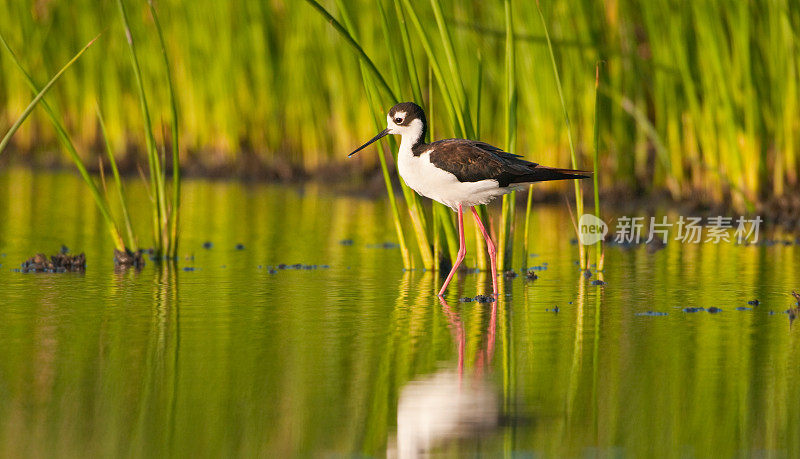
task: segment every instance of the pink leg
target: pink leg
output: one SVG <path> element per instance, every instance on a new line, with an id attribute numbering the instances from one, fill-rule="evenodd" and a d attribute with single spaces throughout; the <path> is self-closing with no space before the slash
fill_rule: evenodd
<path id="1" fill-rule="evenodd" d="M 498 296 L 497 277 L 496 254 L 496 248 L 474 207 L 472 207 L 472 213 L 482 233 L 487 245 L 487 248 L 490 260 L 492 281 L 493 287 L 493 292 L 496 298 Z"/>
<path id="2" fill-rule="evenodd" d="M 459 241 L 460 245 L 456 261 L 455 261 L 451 270 L 438 294 L 440 297 L 443 296 L 452 278 L 465 257 L 466 250 L 465 243 L 463 223 L 463 214 L 462 207 L 459 203 L 457 211 L 458 213 L 458 223 Z"/>

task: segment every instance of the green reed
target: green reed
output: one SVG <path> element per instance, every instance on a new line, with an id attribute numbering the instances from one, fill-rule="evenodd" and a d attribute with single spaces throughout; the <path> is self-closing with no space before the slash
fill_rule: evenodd
<path id="1" fill-rule="evenodd" d="M 571 165 L 572 169 L 578 169 L 578 164 L 576 156 L 569 113 L 564 97 L 561 81 L 546 21 L 538 0 L 536 0 L 536 6 L 545 36 L 557 90 L 562 108 L 569 148 Z M 574 186 L 576 209 L 576 219 L 583 215 L 583 195 L 579 180 L 574 180 Z M 582 268 L 587 266 L 587 256 L 585 246 L 579 242 L 579 264 Z"/>
<path id="2" fill-rule="evenodd" d="M 75 63 L 92 44 L 97 40 L 98 36 L 89 42 L 64 65 L 48 82 L 43 88 L 35 93 L 35 96 L 22 113 L 14 124 L 9 129 L 0 142 L 0 154 L 6 148 L 11 138 L 17 131 L 47 93 L 62 76 L 71 65 Z M 11 50 L 4 37 L 0 33 L 0 39 L 7 51 L 13 55 Z"/>
<path id="3" fill-rule="evenodd" d="M 150 110 L 143 81 L 143 77 L 133 34 L 131 30 L 127 13 L 123 0 L 117 0 L 118 9 L 123 25 L 127 41 L 130 60 L 135 76 L 141 114 L 143 120 L 145 143 L 149 169 L 150 193 L 152 200 L 152 217 L 154 244 L 154 249 L 157 259 L 175 260 L 177 256 L 178 238 L 178 214 L 180 202 L 180 174 L 178 134 L 178 114 L 168 56 L 158 16 L 152 2 L 148 1 L 149 10 L 155 25 L 161 49 L 162 64 L 165 72 L 170 103 L 172 142 L 173 178 L 173 191 L 171 205 L 167 203 L 166 166 L 160 156 L 153 132 Z"/>
<path id="4" fill-rule="evenodd" d="M 512 4 L 511 0 L 505 0 L 505 7 L 506 36 L 505 47 L 506 60 L 505 65 L 506 92 L 505 103 L 505 149 L 510 153 L 516 153 L 516 105 L 517 101 L 516 86 L 516 68 L 515 45 L 513 23 Z M 512 269 L 516 200 L 516 191 L 502 197 L 502 210 L 499 228 L 498 247 L 498 256 L 497 263 L 500 270 L 507 270 Z"/>
<path id="5" fill-rule="evenodd" d="M 37 104 L 41 103 L 50 119 L 62 144 L 87 185 L 98 208 L 103 218 L 116 249 L 122 251 L 126 249 L 118 226 L 112 215 L 106 194 L 101 193 L 96 183 L 89 173 L 83 161 L 77 151 L 65 128 L 54 111 L 43 97 L 47 92 L 60 77 L 99 37 L 94 38 L 75 55 L 50 81 L 41 91 L 37 86 L 32 77 L 26 70 L 2 34 L 0 34 L 0 40 L 14 64 L 26 80 L 30 90 L 35 94 L 34 99 L 17 122 L 12 127 L 0 145 L 0 154 L 11 137 Z"/>
<path id="6" fill-rule="evenodd" d="M 634 0 L 606 7 L 602 2 L 581 1 L 568 3 L 541 2 L 550 35 L 545 38 L 538 10 L 534 2 L 513 2 L 518 80 L 518 117 L 523 123 L 517 135 L 517 150 L 544 164 L 567 167 L 574 149 L 577 164 L 592 158 L 594 98 L 590 70 L 599 54 L 607 60 L 602 92 L 617 94 L 602 115 L 610 124 L 600 132 L 604 147 L 602 184 L 647 192 L 666 190 L 677 200 L 701 194 L 713 200 L 731 200 L 740 207 L 797 190 L 800 167 L 797 135 L 800 56 L 797 52 L 800 20 L 791 0 L 756 0 L 732 6 L 722 1 Z M 178 148 L 198 152 L 189 159 L 205 166 L 236 163 L 247 153 L 266 164 L 283 163 L 312 172 L 342 159 L 341 152 L 371 134 L 372 114 L 352 52 L 331 27 L 303 2 L 220 2 L 196 0 L 189 11 L 184 0 L 159 2 L 165 46 L 149 31 L 148 2 L 129 3 L 132 21 L 144 86 L 154 113 L 170 113 L 169 89 L 160 74 L 151 76 L 149 70 L 163 67 L 162 48 L 167 50 L 173 67 L 174 99 L 184 115 Z M 355 20 L 361 45 L 388 80 L 373 74 L 384 104 L 389 100 L 384 86 L 399 96 L 420 101 L 423 86 L 416 80 L 432 66 L 438 110 L 427 112 L 442 134 L 465 137 L 477 134 L 478 119 L 483 139 L 501 145 L 505 119 L 500 114 L 505 99 L 504 7 L 498 2 L 395 2 L 377 10 L 375 0 L 353 0 L 347 7 L 361 13 Z M 94 114 L 95 102 L 101 101 L 109 138 L 117 152 L 130 145 L 142 161 L 149 156 L 140 105 L 132 95 L 138 91 L 123 34 L 110 34 L 102 41 L 107 53 L 86 53 L 47 99 L 68 119 L 76 149 L 89 152 L 101 137 Z M 78 46 L 90 40 L 89 31 L 108 26 L 116 19 L 114 2 L 75 1 L 26 3 L 0 0 L 0 29 L 11 42 L 25 43 L 31 72 L 42 75 L 49 64 L 69 61 Z M 34 111 L 11 141 L 20 152 L 32 155 L 59 142 L 45 114 Z M 24 78 L 6 71 L 0 85 L 0 120 L 16 120 L 30 102 Z M 562 96 L 549 74 L 550 46 L 556 58 Z M 482 55 L 481 103 L 472 94 L 478 84 L 475 55 Z M 562 95 L 571 120 L 572 148 L 563 128 Z M 377 168 L 378 158 L 363 158 L 358 164 L 366 170 Z M 8 57 L 0 57 L 0 67 L 14 67 Z M 564 184 L 544 184 L 536 188 L 563 189 Z M 386 21 L 393 46 L 386 47 Z M 407 53 L 403 41 L 404 33 L 412 41 Z M 152 132 L 160 129 L 154 117 Z"/>
<path id="7" fill-rule="evenodd" d="M 598 62 L 595 67 L 595 113 L 593 131 L 593 141 L 594 145 L 593 152 L 593 174 L 592 179 L 593 183 L 594 215 L 599 219 L 601 218 L 600 214 L 599 185 L 599 163 L 600 141 L 600 124 L 601 102 L 599 89 L 600 83 L 601 67 L 602 63 Z M 597 271 L 603 271 L 604 260 L 603 243 L 602 239 L 596 242 L 595 264 Z"/>
<path id="8" fill-rule="evenodd" d="M 127 242 L 126 246 L 133 252 L 138 249 L 138 244 L 132 228 L 132 225 L 124 190 L 124 186 L 120 176 L 113 147 L 108 137 L 104 119 L 98 105 L 97 110 L 97 116 L 106 149 L 107 157 L 112 173 L 117 191 L 117 197 L 119 200 L 126 232 Z M 117 250 L 125 250 L 118 247 Z"/>

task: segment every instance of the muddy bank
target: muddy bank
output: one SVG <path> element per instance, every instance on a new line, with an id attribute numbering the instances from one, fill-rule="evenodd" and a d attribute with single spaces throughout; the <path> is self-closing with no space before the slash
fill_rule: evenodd
<path id="1" fill-rule="evenodd" d="M 241 153 L 235 162 L 221 154 L 190 152 L 181 172 L 185 178 L 201 178 L 295 185 L 313 182 L 324 183 L 332 192 L 370 199 L 382 198 L 386 193 L 383 176 L 377 164 L 365 171 L 363 163 L 355 161 L 337 161 L 309 169 L 282 159 L 266 161 L 255 153 Z M 601 181 L 600 203 L 604 215 L 662 215 L 665 210 L 693 216 L 761 216 L 766 226 L 779 226 L 791 231 L 800 231 L 800 189 L 788 190 L 783 196 L 769 196 L 754 204 L 754 208 L 746 212 L 735 208 L 729 196 L 718 202 L 704 190 L 687 191 L 681 199 L 675 199 L 664 189 L 648 191 L 639 186 L 616 183 L 603 186 Z M 56 151 L 25 155 L 0 155 L 0 169 L 14 165 L 44 170 L 59 170 L 77 173 L 72 165 L 64 163 L 63 155 Z M 557 189 L 547 186 L 534 186 L 533 202 L 564 205 L 566 199 L 574 207 L 573 187 L 564 185 Z M 138 179 L 140 164 L 134 160 L 137 155 L 133 152 L 119 159 L 120 170 L 123 175 Z M 586 181 L 582 184 L 585 194 L 587 211 L 592 208 L 591 183 Z M 391 168 L 392 180 L 396 192 L 401 193 L 396 169 Z M 524 209 L 527 192 L 517 193 L 517 205 Z M 98 162 L 88 160 L 87 167 L 92 173 L 99 173 Z M 171 167 L 167 164 L 168 174 Z"/>

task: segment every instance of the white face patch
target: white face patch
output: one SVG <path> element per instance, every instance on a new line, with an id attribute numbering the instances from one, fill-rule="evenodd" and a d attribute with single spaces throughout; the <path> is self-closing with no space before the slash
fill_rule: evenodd
<path id="1" fill-rule="evenodd" d="M 400 118 L 404 121 L 407 114 L 408 113 L 401 111 L 395 113 L 393 117 L 389 114 L 387 114 L 387 126 L 392 134 L 402 134 L 403 126 L 399 126 L 398 124 L 394 122 L 394 119 Z"/>

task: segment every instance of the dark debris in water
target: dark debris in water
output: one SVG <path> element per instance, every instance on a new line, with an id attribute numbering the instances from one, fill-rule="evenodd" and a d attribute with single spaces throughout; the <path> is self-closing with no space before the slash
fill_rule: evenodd
<path id="1" fill-rule="evenodd" d="M 597 279 L 591 282 L 591 285 L 600 286 L 607 285 L 607 282 Z"/>
<path id="2" fill-rule="evenodd" d="M 655 311 L 647 311 L 645 312 L 641 312 L 634 314 L 637 316 L 666 316 L 669 314 L 665 312 Z"/>
<path id="3" fill-rule="evenodd" d="M 490 303 L 495 301 L 494 297 L 490 295 L 478 295 L 474 298 L 468 297 L 461 297 L 458 301 L 463 303 L 470 302 L 486 303 Z"/>
<path id="4" fill-rule="evenodd" d="M 236 250 L 244 250 L 245 248 L 245 246 L 241 243 L 237 243 L 235 247 Z"/>
<path id="5" fill-rule="evenodd" d="M 192 272 L 196 270 L 196 268 L 192 267 L 185 267 L 184 266 L 183 271 L 188 272 Z"/>
<path id="6" fill-rule="evenodd" d="M 86 258 L 84 253 L 72 256 L 67 254 L 61 253 L 52 256 L 48 259 L 44 254 L 39 253 L 22 263 L 20 271 L 24 273 L 52 273 L 75 272 L 84 272 L 86 265 Z"/>
<path id="7" fill-rule="evenodd" d="M 559 311 L 559 310 L 558 306 L 554 306 L 552 309 L 548 308 L 544 310 L 547 312 L 552 312 L 557 314 Z"/>
<path id="8" fill-rule="evenodd" d="M 330 268 L 330 265 L 325 265 L 307 264 L 297 263 L 289 265 L 284 263 L 281 263 L 274 267 L 280 270 L 288 270 L 292 269 L 299 270 L 315 270 L 319 268 L 327 269 Z M 272 266 L 267 266 L 271 271 L 273 268 Z M 262 265 L 259 265 L 259 269 L 262 269 Z"/>
<path id="9" fill-rule="evenodd" d="M 128 249 L 121 251 L 114 249 L 114 263 L 116 267 L 125 268 L 133 267 L 137 269 L 142 269 L 145 265 L 144 254 L 143 250 L 132 251 Z"/>
<path id="10" fill-rule="evenodd" d="M 382 242 L 384 243 L 376 244 L 371 244 L 367 245 L 367 248 L 390 249 L 400 248 L 399 247 L 399 245 L 395 243 L 391 242 Z"/>
<path id="11" fill-rule="evenodd" d="M 682 309 L 682 311 L 686 313 L 693 313 L 705 311 L 705 308 L 701 307 L 687 307 Z"/>
<path id="12" fill-rule="evenodd" d="M 517 277 L 517 273 L 513 270 L 508 270 L 504 272 L 504 276 L 507 278 L 513 278 Z"/>
<path id="13" fill-rule="evenodd" d="M 207 249 L 211 249 L 213 247 L 213 243 L 209 241 L 207 241 L 202 244 L 203 248 Z"/>
<path id="14" fill-rule="evenodd" d="M 65 254 L 69 253 L 70 250 L 66 245 L 62 244 L 60 251 L 61 254 Z"/>
<path id="15" fill-rule="evenodd" d="M 529 280 L 534 280 L 538 279 L 539 276 L 533 271 L 530 270 L 526 272 L 526 278 Z"/>
<path id="16" fill-rule="evenodd" d="M 748 305 L 757 306 L 761 303 L 760 302 L 758 299 L 754 299 L 747 302 Z"/>
<path id="17" fill-rule="evenodd" d="M 752 308 L 741 306 L 740 306 L 735 309 L 738 311 L 747 311 L 752 310 Z"/>
<path id="18" fill-rule="evenodd" d="M 590 269 L 586 269 L 583 274 L 586 279 L 588 279 L 592 277 L 592 273 Z"/>
<path id="19" fill-rule="evenodd" d="M 719 313 L 723 311 L 721 308 L 715 307 L 712 306 L 707 309 L 707 312 L 712 313 L 712 314 Z"/>

